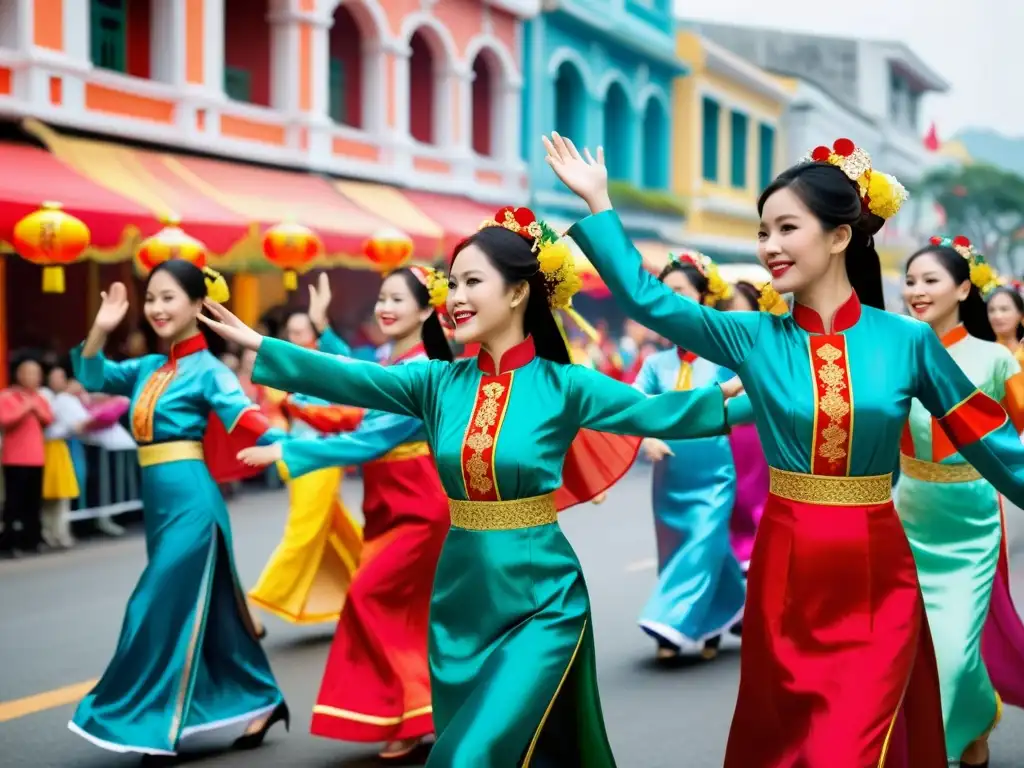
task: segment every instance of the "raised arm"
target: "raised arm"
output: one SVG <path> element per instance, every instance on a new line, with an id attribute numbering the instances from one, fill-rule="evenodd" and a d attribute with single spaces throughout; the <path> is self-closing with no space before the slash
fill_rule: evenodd
<path id="1" fill-rule="evenodd" d="M 74 375 L 86 391 L 131 397 L 143 364 L 149 358 L 136 358 L 121 362 L 114 362 L 107 359 L 100 350 L 90 356 L 86 355 L 86 346 L 84 342 L 71 350 L 71 359 Z"/>
<path id="2" fill-rule="evenodd" d="M 411 417 L 372 411 L 354 432 L 318 439 L 292 440 L 282 445 L 282 458 L 289 475 L 293 479 L 317 470 L 329 467 L 361 465 L 382 457 L 395 448 L 413 439 L 424 431 L 422 422 Z"/>
<path id="3" fill-rule="evenodd" d="M 318 344 L 318 349 L 322 352 L 335 355 L 350 357 L 352 352 L 351 348 L 330 326 L 326 326 L 319 337 Z"/>
<path id="4" fill-rule="evenodd" d="M 933 415 L 959 452 L 1000 492 L 1018 506 L 1024 505 L 1024 448 L 1016 428 L 1001 405 L 975 387 L 948 353 L 928 326 L 922 324 L 915 340 L 916 396 Z"/>
<path id="5" fill-rule="evenodd" d="M 580 426 L 597 431 L 664 439 L 687 439 L 727 434 L 730 427 L 738 422 L 730 421 L 730 405 L 735 399 L 726 402 L 722 388 L 717 385 L 686 391 L 675 391 L 649 397 L 632 387 L 580 366 L 571 366 L 569 372 L 573 398 L 577 407 Z"/>
<path id="6" fill-rule="evenodd" d="M 331 402 L 385 411 L 423 419 L 426 404 L 434 402 L 438 394 L 436 381 L 447 364 L 438 361 L 408 363 L 400 366 L 384 367 L 378 364 L 336 357 L 304 349 L 280 340 L 265 338 L 260 346 L 253 372 L 253 381 L 282 390 L 318 397 Z"/>
<path id="7" fill-rule="evenodd" d="M 628 237 L 617 214 L 612 210 L 606 210 L 579 221 L 567 233 L 577 244 L 601 276 L 618 303 L 631 318 L 676 344 L 719 365 L 735 370 L 741 366 L 755 345 L 765 319 L 763 312 L 722 312 L 702 305 L 691 299 L 677 295 L 646 270 L 640 255 Z"/>

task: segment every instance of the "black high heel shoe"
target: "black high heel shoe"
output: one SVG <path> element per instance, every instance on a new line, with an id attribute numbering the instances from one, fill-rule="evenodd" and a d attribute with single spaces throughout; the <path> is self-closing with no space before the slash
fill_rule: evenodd
<path id="1" fill-rule="evenodd" d="M 283 721 L 287 732 L 290 732 L 290 713 L 286 702 L 281 702 L 274 710 L 260 729 L 252 733 L 247 733 L 235 741 L 233 747 L 240 750 L 254 749 L 261 746 L 270 728 L 278 722 Z"/>

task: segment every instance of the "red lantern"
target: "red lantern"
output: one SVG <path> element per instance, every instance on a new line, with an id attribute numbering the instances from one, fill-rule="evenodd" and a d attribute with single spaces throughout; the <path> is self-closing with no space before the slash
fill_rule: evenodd
<path id="1" fill-rule="evenodd" d="M 375 270 L 382 273 L 389 272 L 400 267 L 412 257 L 414 246 L 412 239 L 402 231 L 390 227 L 376 232 L 364 245 L 363 250 L 364 254 L 373 265 Z"/>
<path id="2" fill-rule="evenodd" d="M 323 251 L 324 246 L 317 234 L 308 228 L 295 223 L 282 223 L 266 231 L 263 238 L 263 251 L 268 261 L 284 271 L 284 284 L 287 291 L 294 291 L 297 287 L 297 270 L 305 266 Z"/>
<path id="3" fill-rule="evenodd" d="M 62 211 L 60 203 L 44 202 L 40 209 L 20 220 L 15 226 L 13 232 L 13 242 L 16 252 L 27 261 L 43 266 L 42 291 L 48 293 L 63 293 L 65 289 L 64 265 L 75 261 L 90 244 L 90 231 L 82 221 Z"/>
<path id="4" fill-rule="evenodd" d="M 173 259 L 184 259 L 203 269 L 206 264 L 206 248 L 204 244 L 184 232 L 180 227 L 180 219 L 172 215 L 163 218 L 164 228 L 141 243 L 136 252 L 136 263 L 138 268 L 145 276 L 161 263 Z"/>

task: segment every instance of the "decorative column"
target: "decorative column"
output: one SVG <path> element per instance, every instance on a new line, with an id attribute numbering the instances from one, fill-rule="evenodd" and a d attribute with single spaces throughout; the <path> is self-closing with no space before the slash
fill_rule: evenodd
<path id="1" fill-rule="evenodd" d="M 202 7 L 202 84 L 209 93 L 224 98 L 225 44 L 225 0 L 200 0 Z M 188 0 L 189 4 L 188 10 L 189 16 L 193 11 L 194 0 Z"/>
<path id="2" fill-rule="evenodd" d="M 384 91 L 389 102 L 387 113 L 387 132 L 391 146 L 390 159 L 393 170 L 399 177 L 411 168 L 410 103 L 410 86 L 409 67 L 411 55 L 411 47 L 406 44 L 396 44 L 393 48 L 387 49 L 384 55 L 384 66 L 389 87 Z"/>
<path id="3" fill-rule="evenodd" d="M 492 138 L 497 157 L 501 158 L 505 175 L 504 186 L 509 189 L 520 189 L 522 185 L 522 172 L 523 158 L 522 151 L 523 129 L 522 120 L 523 92 L 523 84 L 520 79 L 502 81 L 497 91 L 497 97 L 500 108 L 497 115 L 496 125 L 492 125 Z"/>
<path id="4" fill-rule="evenodd" d="M 293 118 L 299 111 L 299 86 L 302 67 L 300 61 L 300 33 L 298 21 L 295 14 L 288 12 L 271 12 L 266 19 L 271 25 L 271 107 Z"/>
<path id="5" fill-rule="evenodd" d="M 188 40 L 186 21 L 186 15 L 202 8 L 201 3 L 189 2 L 187 7 L 181 3 L 158 3 L 152 4 L 152 17 L 150 25 L 150 41 L 151 71 L 152 79 L 158 81 L 180 87 L 187 82 L 186 62 L 190 58 L 201 66 L 204 52 L 190 49 L 192 41 Z M 196 65 L 190 62 L 188 66 L 190 70 Z"/>
<path id="6" fill-rule="evenodd" d="M 473 134 L 473 83 L 476 75 L 469 69 L 449 66 L 444 75 L 440 75 L 435 85 L 438 96 L 435 103 L 434 126 L 436 142 L 439 147 L 447 150 L 452 158 L 453 171 L 459 190 L 469 190 L 475 183 L 475 155 L 472 144 Z M 445 93 L 451 101 L 447 107 L 441 97 Z M 454 113 L 455 120 L 447 120 L 447 116 Z"/>

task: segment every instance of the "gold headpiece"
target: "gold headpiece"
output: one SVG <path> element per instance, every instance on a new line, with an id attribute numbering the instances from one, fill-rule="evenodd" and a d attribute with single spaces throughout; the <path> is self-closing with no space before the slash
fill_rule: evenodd
<path id="1" fill-rule="evenodd" d="M 838 167 L 849 178 L 857 184 L 864 208 L 874 214 L 884 219 L 888 219 L 895 215 L 909 196 L 906 190 L 895 177 L 873 169 L 871 158 L 865 150 L 856 146 L 850 139 L 840 138 L 834 142 L 833 147 L 819 146 L 806 156 L 804 161 L 825 163 Z"/>
<path id="2" fill-rule="evenodd" d="M 444 273 L 436 269 L 419 265 L 408 268 L 414 275 L 427 289 L 429 296 L 429 302 L 432 307 L 437 308 L 445 306 L 448 294 L 448 279 Z"/>
<path id="3" fill-rule="evenodd" d="M 981 254 L 977 252 L 969 239 L 962 235 L 951 238 L 937 236 L 930 238 L 931 245 L 950 248 L 968 261 L 970 269 L 970 280 L 984 296 L 1000 284 L 998 275 Z"/>
<path id="4" fill-rule="evenodd" d="M 494 226 L 499 226 L 518 234 L 531 243 L 531 250 L 536 252 L 541 271 L 544 277 L 548 303 L 551 309 L 568 310 L 571 306 L 572 297 L 582 288 L 582 281 L 576 270 L 572 253 L 564 241 L 550 227 L 538 220 L 529 208 L 508 206 L 499 210 L 494 217 L 483 222 L 479 229 Z"/>
<path id="5" fill-rule="evenodd" d="M 704 276 L 708 283 L 708 292 L 704 303 L 712 307 L 721 301 L 730 299 L 733 294 L 733 286 L 723 279 L 716 264 L 711 258 L 699 252 L 693 251 L 688 251 L 675 254 L 669 253 L 669 262 L 681 264 L 686 263 L 695 267 L 700 274 Z"/>
<path id="6" fill-rule="evenodd" d="M 202 269 L 207 290 L 207 297 L 213 301 L 222 304 L 227 302 L 230 298 L 230 291 L 227 282 L 221 273 L 208 266 L 204 266 Z"/>

